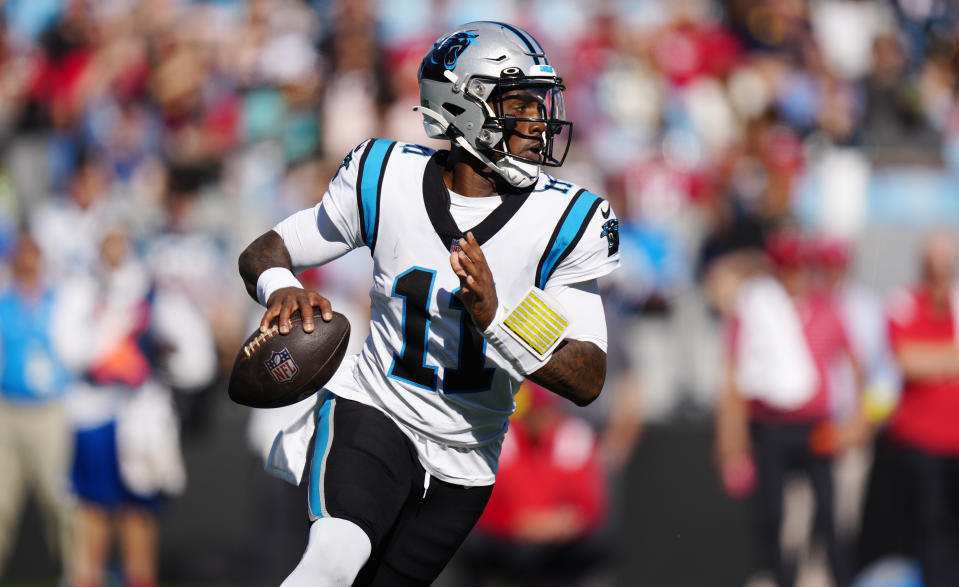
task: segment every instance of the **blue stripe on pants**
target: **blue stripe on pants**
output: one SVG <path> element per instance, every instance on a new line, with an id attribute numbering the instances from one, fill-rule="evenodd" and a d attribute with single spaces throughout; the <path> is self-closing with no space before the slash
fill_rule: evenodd
<path id="1" fill-rule="evenodd" d="M 329 453 L 333 438 L 333 420 L 335 408 L 335 398 L 334 394 L 329 394 L 320 408 L 317 415 L 317 425 L 311 469 L 308 500 L 310 517 L 314 519 L 322 517 L 329 517 L 326 507 L 323 487 L 326 459 Z"/>

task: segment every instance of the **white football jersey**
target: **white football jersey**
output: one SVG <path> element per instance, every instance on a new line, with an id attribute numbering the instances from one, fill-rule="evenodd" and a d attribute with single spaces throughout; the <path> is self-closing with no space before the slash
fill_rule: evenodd
<path id="1" fill-rule="evenodd" d="M 514 406 L 513 397 L 524 378 L 482 338 L 456 294 L 460 284 L 449 261 L 452 243 L 471 230 L 482 248 L 494 278 L 499 302 L 510 309 L 534 286 L 580 283 L 606 274 L 619 266 L 618 223 L 609 203 L 586 190 L 543 173 L 531 190 L 505 196 L 501 204 L 476 226 L 458 227 L 450 214 L 450 196 L 443 179 L 442 153 L 414 144 L 378 139 L 362 143 L 347 157 L 325 195 L 321 206 L 349 247 L 369 246 L 375 265 L 371 292 L 371 331 L 360 353 L 344 364 L 326 388 L 337 395 L 377 407 L 396 421 L 418 448 L 425 468 L 440 479 L 463 485 L 485 485 L 494 481 L 499 450 Z"/>

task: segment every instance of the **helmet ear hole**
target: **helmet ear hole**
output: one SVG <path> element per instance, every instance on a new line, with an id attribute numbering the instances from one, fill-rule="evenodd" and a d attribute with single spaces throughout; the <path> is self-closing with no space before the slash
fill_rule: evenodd
<path id="1" fill-rule="evenodd" d="M 442 106 L 445 110 L 455 117 L 459 116 L 465 112 L 464 108 L 458 105 L 447 102 L 444 102 Z"/>
<path id="2" fill-rule="evenodd" d="M 483 145 L 488 147 L 493 145 L 494 138 L 493 134 L 487 129 L 481 129 L 477 137 L 477 142 Z"/>

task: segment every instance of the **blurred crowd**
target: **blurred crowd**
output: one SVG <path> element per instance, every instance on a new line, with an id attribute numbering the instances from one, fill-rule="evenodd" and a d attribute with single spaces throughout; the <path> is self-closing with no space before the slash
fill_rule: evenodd
<path id="1" fill-rule="evenodd" d="M 585 503 L 579 523 L 514 536 L 508 517 L 531 518 L 503 504 L 481 526 L 491 539 L 570 544 L 616 531 L 620 473 L 641 441 L 643 423 L 717 415 L 717 476 L 731 497 L 760 495 L 758 535 L 766 537 L 761 559 L 772 580 L 788 586 L 794 574 L 778 549 L 783 478 L 770 468 L 801 468 L 811 480 L 821 511 L 813 517 L 827 544 L 829 573 L 839 585 L 850 581 L 858 564 L 834 540 L 846 527 L 829 515 L 848 477 L 857 494 L 844 512 L 861 510 L 873 448 L 905 387 L 926 376 L 900 364 L 903 341 L 930 335 L 910 330 L 900 294 L 895 316 L 884 310 L 890 282 L 905 287 L 934 254 L 939 267 L 955 263 L 954 244 L 906 252 L 899 267 L 879 260 L 867 274 L 855 268 L 876 225 L 900 222 L 914 230 L 959 221 L 959 110 L 957 100 L 959 3 L 951 0 L 519 0 L 5 0 L 0 7 L 0 280 L 6 289 L 0 302 L 0 569 L 13 547 L 26 492 L 34 491 L 50 528 L 48 536 L 76 585 L 101 585 L 115 529 L 128 585 L 156 584 L 158 503 L 184 490 L 185 475 L 177 431 L 187 398 L 219 387 L 257 311 L 236 276 L 236 255 L 246 244 L 291 212 L 318 203 L 345 154 L 371 136 L 442 147 L 426 139 L 418 113 L 417 68 L 430 43 L 445 30 L 477 18 L 512 22 L 536 35 L 565 81 L 568 117 L 574 122 L 573 148 L 558 175 L 610 198 L 620 218 L 624 267 L 604 284 L 610 335 L 609 374 L 601 401 L 561 422 L 517 423 L 511 451 L 538 447 L 537 431 L 557 429 L 573 435 L 558 448 L 580 456 L 582 495 L 556 498 L 566 514 Z M 913 455 L 889 469 L 912 471 L 939 508 L 955 507 L 934 487 L 959 451 L 948 438 L 953 405 L 929 400 L 893 426 Z M 363 261 L 348 261 L 307 277 L 320 290 L 363 310 L 367 284 Z M 781 355 L 805 338 L 813 350 L 810 364 L 777 363 L 776 350 L 741 360 L 751 336 L 767 336 L 785 327 Z M 918 560 L 928 568 L 950 567 L 940 537 L 959 538 L 926 511 Z M 736 380 L 735 365 L 747 372 L 775 368 L 817 380 L 811 397 L 761 376 Z M 935 375 L 959 391 L 959 371 L 947 356 L 959 330 L 947 319 L 936 333 L 944 359 Z M 919 431 L 930 411 L 947 419 L 930 446 Z M 512 548 L 517 567 L 554 559 Z M 776 303 L 794 309 L 797 320 L 763 320 L 763 309 L 777 318 Z M 251 431 L 251 450 L 259 455 L 272 427 Z M 838 456 L 849 451 L 862 457 L 842 474 Z M 891 341 L 886 335 L 889 316 L 902 322 Z M 471 554 L 502 553 L 487 542 Z M 541 398 L 532 402 L 548 411 L 559 409 Z M 956 277 L 941 267 L 939 280 Z"/>

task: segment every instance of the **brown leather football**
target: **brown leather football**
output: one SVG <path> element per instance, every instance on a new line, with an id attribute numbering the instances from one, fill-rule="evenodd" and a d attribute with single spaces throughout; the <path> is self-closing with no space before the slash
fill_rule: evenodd
<path id="1" fill-rule="evenodd" d="M 291 315 L 292 328 L 288 334 L 280 334 L 275 318 L 267 332 L 254 331 L 245 342 L 236 357 L 230 376 L 228 387 L 229 397 L 238 404 L 257 408 L 272 408 L 286 406 L 302 400 L 317 392 L 333 376 L 343 359 L 349 342 L 350 324 L 344 315 L 334 312 L 331 322 L 322 321 L 320 308 L 313 308 L 315 329 L 310 334 L 303 331 L 299 310 Z"/>

